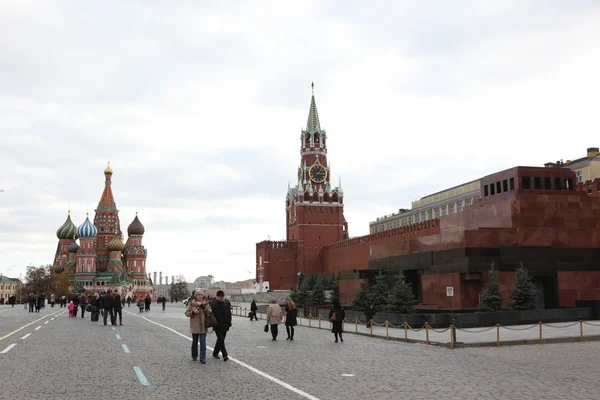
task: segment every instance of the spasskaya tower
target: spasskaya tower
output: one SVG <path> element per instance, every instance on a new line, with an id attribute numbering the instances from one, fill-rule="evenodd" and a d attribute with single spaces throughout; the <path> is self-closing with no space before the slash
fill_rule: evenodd
<path id="1" fill-rule="evenodd" d="M 305 275 L 324 272 L 322 247 L 348 238 L 348 229 L 343 210 L 343 192 L 340 184 L 334 187 L 331 183 L 331 171 L 327 156 L 327 132 L 321 128 L 314 93 L 314 82 L 306 128 L 300 133 L 300 163 L 298 167 L 296 184 L 288 188 L 285 204 L 286 216 L 286 242 L 265 241 L 257 244 L 257 282 L 269 281 L 269 290 L 283 290 L 293 288 L 296 284 L 297 274 L 303 271 Z"/>

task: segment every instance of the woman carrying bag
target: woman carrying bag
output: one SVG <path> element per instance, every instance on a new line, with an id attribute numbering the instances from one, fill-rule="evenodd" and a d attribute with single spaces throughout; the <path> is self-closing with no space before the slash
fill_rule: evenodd
<path id="1" fill-rule="evenodd" d="M 280 306 L 277 304 L 275 299 L 271 299 L 271 303 L 268 307 L 267 312 L 267 327 L 269 324 L 273 341 L 276 341 L 278 334 L 278 324 L 282 322 L 283 316 L 283 312 Z"/>
<path id="2" fill-rule="evenodd" d="M 198 356 L 198 344 L 200 344 L 200 363 L 205 364 L 206 356 L 206 337 L 207 329 L 206 324 L 208 317 L 212 312 L 207 300 L 205 300 L 202 292 L 197 291 L 193 300 L 189 302 L 185 315 L 190 318 L 190 330 L 192 334 L 192 360 L 197 362 Z"/>

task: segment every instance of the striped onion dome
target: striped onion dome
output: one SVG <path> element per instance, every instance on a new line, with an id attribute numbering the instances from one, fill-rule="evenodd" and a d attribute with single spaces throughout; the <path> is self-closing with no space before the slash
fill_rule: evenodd
<path id="1" fill-rule="evenodd" d="M 136 215 L 134 219 L 128 228 L 128 234 L 130 235 L 134 235 L 141 236 L 145 233 L 145 229 L 143 225 L 138 218 L 137 213 L 136 211 Z"/>
<path id="2" fill-rule="evenodd" d="M 125 245 L 120 239 L 118 235 L 115 235 L 111 241 L 107 243 L 107 248 L 111 251 L 123 251 L 125 247 Z"/>
<path id="3" fill-rule="evenodd" d="M 71 253 L 75 253 L 79 250 L 80 246 L 77 243 L 75 239 L 73 241 L 68 248 L 68 252 Z"/>
<path id="4" fill-rule="evenodd" d="M 57 230 L 56 234 L 58 239 L 71 239 L 75 235 L 77 228 L 73 223 L 70 217 L 70 212 L 66 220 L 61 227 Z"/>
<path id="5" fill-rule="evenodd" d="M 57 263 L 55 263 L 52 267 L 52 271 L 55 273 L 59 274 L 63 272 L 64 271 L 64 267 Z"/>
<path id="6" fill-rule="evenodd" d="M 89 217 L 86 217 L 86 219 L 83 224 L 78 227 L 77 232 L 77 236 L 80 238 L 95 238 L 97 235 L 97 228 L 90 222 Z"/>

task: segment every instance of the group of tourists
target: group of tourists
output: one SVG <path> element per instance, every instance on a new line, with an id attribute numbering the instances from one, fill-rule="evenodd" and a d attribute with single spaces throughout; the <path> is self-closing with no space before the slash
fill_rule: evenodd
<path id="1" fill-rule="evenodd" d="M 16 303 L 16 296 L 12 295 L 5 299 L 4 297 L 0 298 L 0 305 L 4 305 L 6 303 L 7 305 L 11 305 L 13 308 Z"/>
<path id="2" fill-rule="evenodd" d="M 104 325 L 107 325 L 109 318 L 112 326 L 117 326 L 117 318 L 119 325 L 123 325 L 122 320 L 122 310 L 126 304 L 130 307 L 132 302 L 140 308 L 140 312 L 150 311 L 151 298 L 149 295 L 140 297 L 137 301 L 129 296 L 125 299 L 116 291 L 108 290 L 102 293 L 86 294 L 73 294 L 70 299 L 67 307 L 69 311 L 69 318 L 77 318 L 78 311 L 83 319 L 86 312 L 90 313 L 90 320 L 95 323 L 102 317 Z M 61 308 L 62 306 L 62 298 L 61 300 Z"/>
<path id="3" fill-rule="evenodd" d="M 278 336 L 278 326 L 283 321 L 284 313 L 280 305 L 273 298 L 267 309 L 265 332 L 271 331 L 272 341 L 276 341 Z M 329 320 L 332 324 L 332 332 L 335 338 L 334 342 L 337 343 L 339 339 L 343 343 L 343 321 L 345 318 L 345 312 L 339 302 L 334 304 L 328 315 Z M 294 327 L 297 326 L 297 309 L 295 304 L 290 297 L 286 297 L 285 302 L 285 324 L 287 336 L 286 340 L 294 341 Z M 254 317 L 257 321 L 256 315 L 258 308 L 254 299 L 251 305 L 251 321 Z"/>
<path id="4" fill-rule="evenodd" d="M 216 295 L 216 299 L 210 301 L 202 291 L 195 291 L 188 302 L 185 314 L 190 320 L 190 331 L 192 335 L 192 343 L 191 350 L 192 360 L 206 364 L 206 337 L 211 327 L 216 335 L 217 339 L 212 356 L 220 360 L 219 354 L 221 354 L 224 361 L 228 361 L 228 355 L 225 345 L 225 338 L 232 324 L 232 307 L 229 301 L 225 299 L 223 290 L 219 290 Z M 265 332 L 271 331 L 272 341 L 276 341 L 278 336 L 278 327 L 284 317 L 284 312 L 274 298 L 267 308 L 267 323 L 265 327 Z M 343 321 L 345 317 L 345 312 L 338 301 L 329 312 L 329 320 L 332 324 L 332 332 L 335 338 L 335 344 L 339 341 L 343 342 Z M 287 297 L 285 301 L 285 323 L 287 335 L 286 340 L 294 341 L 294 328 L 297 324 L 297 307 L 291 298 Z M 257 315 L 258 307 L 254 299 L 250 308 L 250 320 L 258 320 Z"/>
<path id="5" fill-rule="evenodd" d="M 43 294 L 35 295 L 34 293 L 30 293 L 28 297 L 27 303 L 29 307 L 29 311 L 30 313 L 34 312 L 38 312 L 42 309 L 45 308 L 45 297 Z"/>

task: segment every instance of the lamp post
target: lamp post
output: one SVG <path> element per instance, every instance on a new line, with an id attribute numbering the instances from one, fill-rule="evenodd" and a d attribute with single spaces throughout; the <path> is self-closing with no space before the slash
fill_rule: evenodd
<path id="1" fill-rule="evenodd" d="M 21 272 L 19 276 L 20 286 L 19 284 L 20 288 L 20 300 L 18 301 L 20 301 L 19 305 L 20 304 L 24 303 L 22 301 L 22 274 Z"/>

